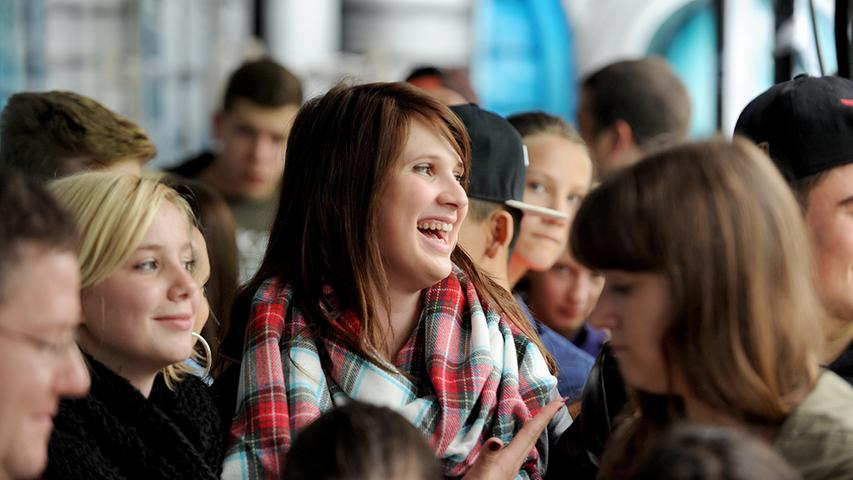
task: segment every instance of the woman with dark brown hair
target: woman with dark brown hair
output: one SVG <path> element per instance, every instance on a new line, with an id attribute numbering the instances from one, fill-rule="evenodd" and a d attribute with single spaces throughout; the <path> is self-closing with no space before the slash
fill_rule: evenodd
<path id="1" fill-rule="evenodd" d="M 404 415 L 431 443 L 447 476 L 480 478 L 497 470 L 506 478 L 539 478 L 547 462 L 547 450 L 570 422 L 556 389 L 552 363 L 509 293 L 478 271 L 457 244 L 458 233 L 467 212 L 466 186 L 470 160 L 469 145 L 463 124 L 446 106 L 402 83 L 339 86 L 304 105 L 289 136 L 279 208 L 261 270 L 238 295 L 230 334 L 221 347 L 222 359 L 242 359 L 224 478 L 277 478 L 294 436 L 325 412 L 353 400 L 386 406 Z M 542 436 L 527 421 L 540 411 L 539 424 L 559 411 Z M 501 445 L 514 439 L 502 452 Z"/>
<path id="2" fill-rule="evenodd" d="M 571 250 L 581 263 L 604 274 L 607 282 L 593 316 L 612 331 L 611 345 L 626 383 L 635 391 L 636 410 L 615 432 L 604 454 L 601 473 L 607 478 L 633 478 L 636 460 L 664 428 L 679 420 L 740 428 L 766 439 L 806 478 L 850 478 L 853 473 L 853 390 L 838 377 L 817 367 L 823 312 L 812 285 L 808 243 L 796 201 L 779 173 L 759 150 L 743 141 L 714 140 L 674 147 L 655 154 L 609 179 L 591 194 L 579 210 L 571 236 Z"/>

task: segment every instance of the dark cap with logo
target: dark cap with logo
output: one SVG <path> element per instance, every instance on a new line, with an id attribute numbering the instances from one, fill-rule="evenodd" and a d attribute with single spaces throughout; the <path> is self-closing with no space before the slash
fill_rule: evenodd
<path id="1" fill-rule="evenodd" d="M 541 207 L 523 202 L 527 161 L 526 151 L 520 136 L 508 121 L 498 115 L 480 108 L 476 104 L 452 105 L 451 110 L 462 120 L 470 137 L 472 155 L 468 197 L 502 204 L 529 213 L 551 218 L 566 219 L 569 216 L 557 210 Z"/>
<path id="2" fill-rule="evenodd" d="M 844 78 L 831 76 L 815 77 L 800 75 L 792 80 L 777 84 L 757 97 L 745 107 L 735 126 L 735 133 L 746 136 L 765 149 L 788 181 L 795 181 L 849 163 L 853 162 L 853 81 Z"/>

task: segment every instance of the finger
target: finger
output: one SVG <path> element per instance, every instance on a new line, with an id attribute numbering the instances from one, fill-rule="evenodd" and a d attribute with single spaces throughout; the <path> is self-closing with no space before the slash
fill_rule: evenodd
<path id="1" fill-rule="evenodd" d="M 561 408 L 565 408 L 562 398 L 557 398 L 549 403 L 544 407 L 530 420 L 520 429 L 512 440 L 504 449 L 506 455 L 514 456 L 523 460 L 533 447 L 543 431 L 554 416 Z"/>
<path id="2" fill-rule="evenodd" d="M 483 448 L 484 452 L 488 455 L 495 454 L 499 452 L 503 449 L 504 445 L 500 439 L 496 437 L 491 437 L 484 443 Z"/>

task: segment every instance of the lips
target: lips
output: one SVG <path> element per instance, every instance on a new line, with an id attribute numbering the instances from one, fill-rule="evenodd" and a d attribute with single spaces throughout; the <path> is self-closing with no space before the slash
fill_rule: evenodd
<path id="1" fill-rule="evenodd" d="M 175 314 L 171 315 L 167 315 L 155 317 L 154 320 L 170 328 L 178 330 L 191 330 L 194 322 L 192 315 L 188 314 Z"/>
<path id="2" fill-rule="evenodd" d="M 552 236 L 545 234 L 537 233 L 533 233 L 533 237 L 538 239 L 552 242 L 558 245 L 562 245 L 562 242 L 558 239 Z"/>
<path id="3" fill-rule="evenodd" d="M 582 311 L 579 306 L 566 306 L 564 307 L 559 307 L 557 310 L 560 315 L 566 318 L 573 319 L 581 315 Z"/>
<path id="4" fill-rule="evenodd" d="M 452 219 L 442 218 L 433 218 L 418 221 L 417 226 L 418 231 L 429 245 L 441 254 L 446 254 L 450 252 L 450 233 L 453 229 L 454 223 Z"/>

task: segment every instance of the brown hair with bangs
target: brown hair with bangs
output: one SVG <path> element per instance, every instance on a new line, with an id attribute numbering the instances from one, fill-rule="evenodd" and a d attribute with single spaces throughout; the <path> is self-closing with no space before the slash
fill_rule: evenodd
<path id="1" fill-rule="evenodd" d="M 822 310 L 812 284 L 809 245 L 798 206 L 786 183 L 767 157 L 747 141 L 714 139 L 661 150 L 605 182 L 587 197 L 574 220 L 570 242 L 573 255 L 589 268 L 661 273 L 668 280 L 673 314 L 660 346 L 668 367 L 667 380 L 672 386 L 674 373 L 680 374 L 688 391 L 712 409 L 735 419 L 747 427 L 772 427 L 780 424 L 816 381 Z M 638 416 L 615 435 L 604 464 L 615 478 L 630 470 L 631 453 L 649 440 L 645 438 L 684 414 L 680 398 L 636 392 Z"/>
<path id="2" fill-rule="evenodd" d="M 374 83 L 352 86 L 338 85 L 325 94 L 306 103 L 297 115 L 288 139 L 279 209 L 272 229 L 266 254 L 258 272 L 239 293 L 234 309 L 229 337 L 242 339 L 253 295 L 266 279 L 277 277 L 291 285 L 299 307 L 319 335 L 330 335 L 344 342 L 354 351 L 380 366 L 388 365 L 378 354 L 390 329 L 383 319 L 383 306 L 374 304 L 374 299 L 385 299 L 384 309 L 388 309 L 387 278 L 381 261 L 380 240 L 377 236 L 377 213 L 382 192 L 393 168 L 403 152 L 411 123 L 420 120 L 449 142 L 464 164 L 463 186 L 467 186 L 470 163 L 470 147 L 465 127 L 449 108 L 405 83 Z M 535 342 L 553 370 L 554 364 L 509 293 L 477 270 L 469 257 L 457 246 L 451 257 L 473 284 L 483 300 L 505 314 L 516 327 Z M 361 321 L 361 335 L 356 335 L 326 320 L 319 307 L 323 287 L 326 283 L 334 288 L 341 309 L 353 311 Z M 223 344 L 224 355 L 235 354 Z"/>

